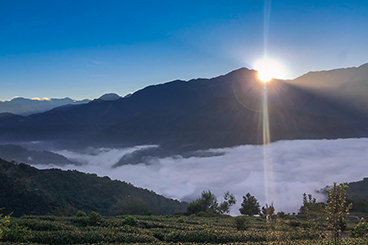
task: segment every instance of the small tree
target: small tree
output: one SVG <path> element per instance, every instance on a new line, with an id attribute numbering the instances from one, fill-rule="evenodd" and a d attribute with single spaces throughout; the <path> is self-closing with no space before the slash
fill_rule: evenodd
<path id="1" fill-rule="evenodd" d="M 260 206 L 256 198 L 253 196 L 248 192 L 244 197 L 243 195 L 243 202 L 241 203 L 241 207 L 239 210 L 241 214 L 252 216 L 260 213 Z"/>
<path id="2" fill-rule="evenodd" d="M 218 204 L 216 196 L 208 190 L 209 191 L 203 191 L 202 194 L 202 200 L 205 211 L 216 212 L 218 207 Z"/>
<path id="3" fill-rule="evenodd" d="M 201 193 L 201 197 L 189 203 L 187 210 L 188 214 L 195 214 L 201 212 L 216 213 L 218 208 L 218 205 L 216 196 L 208 190 L 209 191 L 204 191 Z"/>
<path id="4" fill-rule="evenodd" d="M 196 214 L 202 211 L 203 213 L 202 206 L 203 208 L 202 202 L 200 198 L 197 199 L 189 203 L 187 207 L 187 212 L 189 215 L 194 214 Z"/>
<path id="5" fill-rule="evenodd" d="M 271 216 L 275 215 L 275 209 L 272 202 L 271 205 L 268 205 L 266 202 L 265 206 L 262 207 L 262 213 L 267 216 L 271 217 Z"/>
<path id="6" fill-rule="evenodd" d="M 335 181 L 332 189 L 327 191 L 328 198 L 327 203 L 325 210 L 327 216 L 327 220 L 329 223 L 332 230 L 332 235 L 335 245 L 339 236 L 339 231 L 344 231 L 346 228 L 346 217 L 352 205 L 346 205 L 346 189 L 348 186 L 344 184 L 337 185 Z"/>
<path id="7" fill-rule="evenodd" d="M 236 204 L 236 200 L 235 196 L 228 191 L 224 194 L 224 201 L 219 205 L 218 210 L 220 214 L 229 213 L 231 207 Z"/>
<path id="8" fill-rule="evenodd" d="M 311 194 L 309 194 L 303 193 L 303 206 L 301 206 L 299 211 L 299 215 L 306 218 L 310 221 L 312 221 L 324 215 L 324 211 L 325 205 L 324 203 L 317 203 L 315 198 L 313 198 Z"/>

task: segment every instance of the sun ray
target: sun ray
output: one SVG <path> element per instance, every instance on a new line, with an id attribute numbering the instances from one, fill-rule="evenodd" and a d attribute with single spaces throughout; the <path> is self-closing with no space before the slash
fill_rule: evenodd
<path id="1" fill-rule="evenodd" d="M 269 114 L 268 109 L 267 82 L 264 82 L 263 87 L 263 101 L 262 105 L 263 111 L 262 109 L 263 125 L 263 158 L 264 172 L 265 194 L 265 201 L 269 204 L 274 201 L 275 195 L 274 197 L 273 177 L 273 166 L 270 145 L 271 142 L 270 139 Z"/>
<path id="2" fill-rule="evenodd" d="M 277 62 L 273 61 L 267 57 L 269 26 L 271 11 L 271 0 L 264 0 L 264 58 L 256 63 L 255 67 L 258 72 L 258 76 L 260 80 L 264 82 L 263 97 L 263 137 L 263 153 L 264 173 L 265 195 L 265 199 L 266 203 L 270 203 L 273 198 L 272 188 L 273 172 L 272 162 L 270 150 L 270 136 L 269 119 L 268 106 L 267 87 L 267 83 L 271 81 L 274 77 L 279 75 L 278 72 L 283 72 L 283 70 Z"/>

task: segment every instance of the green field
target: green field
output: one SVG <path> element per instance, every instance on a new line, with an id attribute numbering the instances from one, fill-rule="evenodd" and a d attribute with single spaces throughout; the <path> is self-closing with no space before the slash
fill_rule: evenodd
<path id="1" fill-rule="evenodd" d="M 83 213 L 77 216 L 69 217 L 45 216 L 24 216 L 20 218 L 11 218 L 9 229 L 2 239 L 2 244 L 246 244 L 334 244 L 327 224 L 324 220 L 320 221 L 309 222 L 293 215 L 280 216 L 273 222 L 267 223 L 264 217 L 234 217 L 223 215 L 211 217 L 201 217 L 196 215 L 186 216 L 179 215 L 175 216 L 132 216 L 102 217 L 95 213 L 85 217 Z M 338 240 L 338 244 L 368 244 L 368 238 L 353 238 L 347 237 L 358 223 L 363 214 L 349 215 L 347 229 L 342 238 Z"/>

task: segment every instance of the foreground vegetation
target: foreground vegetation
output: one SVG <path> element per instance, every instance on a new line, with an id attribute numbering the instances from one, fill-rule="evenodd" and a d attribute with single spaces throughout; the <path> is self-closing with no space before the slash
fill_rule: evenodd
<path id="1" fill-rule="evenodd" d="M 150 212 L 146 212 L 146 215 L 130 216 L 103 217 L 98 213 L 93 211 L 88 214 L 80 210 L 73 216 L 25 216 L 11 219 L 9 215 L 0 217 L 0 238 L 4 244 L 127 244 L 170 244 L 174 243 L 183 244 L 319 244 L 368 244 L 368 225 L 364 221 L 368 217 L 358 216 L 348 216 L 351 205 L 346 203 L 346 193 L 347 185 L 334 183 L 333 188 L 327 190 L 328 199 L 327 204 L 317 203 L 311 194 L 303 196 L 303 204 L 298 215 L 289 215 L 282 212 L 275 214 L 273 204 L 263 206 L 261 214 L 259 204 L 254 196 L 249 193 L 245 196 L 240 211 L 245 216 L 232 217 L 224 214 L 229 212 L 230 207 L 236 203 L 235 197 L 228 192 L 224 194 L 224 202 L 218 204 L 216 196 L 209 191 L 203 191 L 201 197 L 192 202 L 188 206 L 188 211 L 185 216 L 179 211 L 175 215 L 155 216 Z"/>
<path id="2" fill-rule="evenodd" d="M 4 203 L 5 209 L 0 209 L 0 244 L 245 244 L 368 244 L 368 228 L 366 207 L 368 202 L 365 196 L 356 191 L 368 183 L 367 178 L 356 184 L 347 200 L 347 185 L 334 183 L 333 187 L 326 188 L 327 203 L 319 203 L 309 194 L 303 194 L 303 203 L 298 214 L 289 215 L 282 212 L 276 213 L 273 203 L 261 207 L 255 197 L 248 193 L 244 196 L 239 212 L 243 215 L 236 217 L 226 215 L 237 201 L 232 193 L 226 192 L 223 197 L 224 201 L 219 203 L 216 196 L 210 191 L 203 191 L 200 197 L 188 204 L 167 199 L 152 192 L 134 187 L 129 184 L 74 171 L 48 170 L 41 171 L 24 164 L 9 163 L 0 159 L 0 184 L 4 187 L 0 199 L 0 203 Z M 31 207 L 33 211 L 40 210 L 48 214 L 41 216 L 22 214 L 24 206 Z M 87 197 L 86 193 L 95 193 L 94 198 Z M 116 187 L 106 193 L 107 187 Z M 114 194 L 107 199 L 102 197 Z M 75 188 L 69 188 L 72 182 Z M 181 212 L 186 206 L 186 213 Z M 100 216 L 99 209 L 105 216 Z M 12 210 L 20 211 L 13 214 Z M 115 209 L 118 202 L 119 209 Z M 354 211 L 354 204 L 358 204 Z M 355 212 L 349 215 L 350 210 Z M 100 206 L 102 200 L 105 204 Z"/>
<path id="3" fill-rule="evenodd" d="M 79 212 L 76 216 L 70 217 L 44 216 L 24 216 L 20 218 L 11 218 L 9 224 L 5 224 L 9 229 L 3 232 L 2 244 L 119 244 L 123 243 L 144 244 L 237 244 L 334 244 L 331 237 L 332 231 L 326 221 L 318 222 L 311 222 L 294 215 L 284 215 L 280 212 L 275 221 L 267 223 L 265 217 L 249 217 L 243 216 L 233 217 L 225 215 L 220 215 L 209 217 L 202 217 L 197 215 L 185 216 L 180 215 L 168 216 L 132 216 L 102 217 L 97 213 L 93 212 L 87 216 L 84 212 Z M 364 227 L 365 223 L 358 223 L 361 216 L 349 215 L 348 220 L 346 234 L 352 237 L 356 232 L 357 224 Z M 337 244 L 368 244 L 368 239 L 361 233 L 359 238 L 341 238 L 337 239 Z M 363 231 L 367 231 L 365 226 Z"/>

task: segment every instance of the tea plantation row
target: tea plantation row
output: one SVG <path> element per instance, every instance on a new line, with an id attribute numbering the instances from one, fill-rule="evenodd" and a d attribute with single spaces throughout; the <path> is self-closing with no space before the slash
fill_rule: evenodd
<path id="1" fill-rule="evenodd" d="M 7 231 L 3 233 L 2 244 L 245 244 L 332 244 L 331 233 L 327 228 L 327 224 L 323 221 L 308 222 L 291 215 L 279 218 L 274 222 L 267 223 L 263 217 L 247 217 L 241 216 L 237 217 L 225 216 L 206 217 L 190 216 L 132 216 L 102 217 L 96 213 L 92 213 L 88 216 L 61 217 L 51 216 L 24 216 L 20 218 L 12 218 Z M 339 238 L 339 244 L 368 244 L 364 231 L 360 238 Z M 359 219 L 351 219 L 348 224 L 348 232 L 345 236 L 355 228 Z"/>

